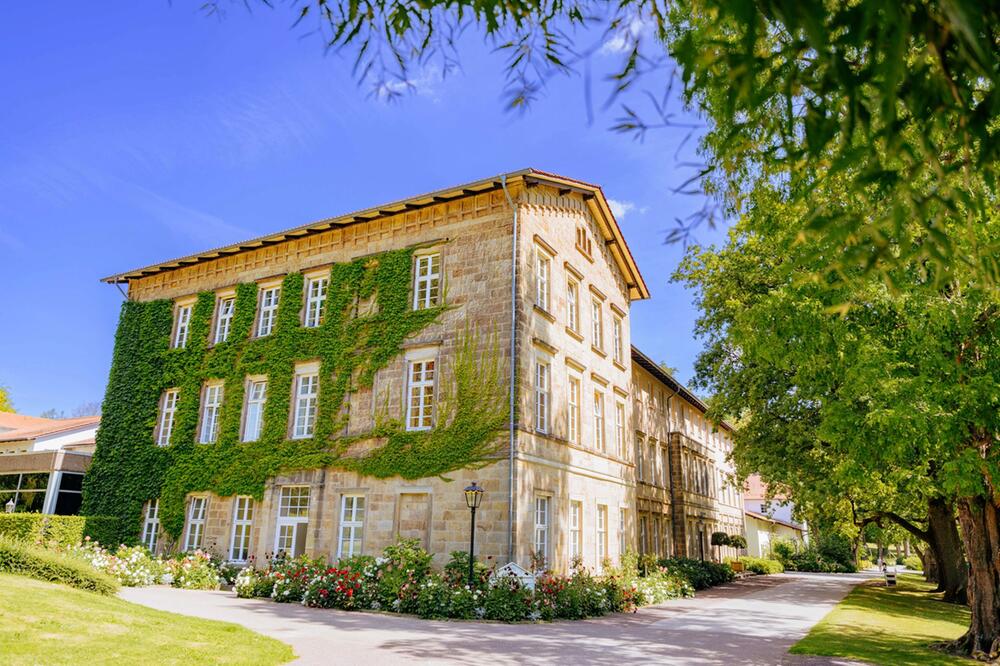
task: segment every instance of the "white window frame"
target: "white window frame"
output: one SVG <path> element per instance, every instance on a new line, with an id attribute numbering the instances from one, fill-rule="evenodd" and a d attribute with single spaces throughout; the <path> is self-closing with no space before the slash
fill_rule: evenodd
<path id="1" fill-rule="evenodd" d="M 550 291 L 552 268 L 552 256 L 541 247 L 535 246 L 535 305 L 545 311 L 550 311 Z"/>
<path id="2" fill-rule="evenodd" d="M 625 453 L 625 403 L 621 400 L 615 400 L 615 435 L 617 454 L 624 459 Z"/>
<path id="3" fill-rule="evenodd" d="M 188 522 L 185 537 L 185 546 L 184 551 L 189 552 L 193 550 L 201 549 L 203 544 L 205 523 L 207 512 L 207 497 L 197 496 L 191 498 L 188 509 Z"/>
<path id="4" fill-rule="evenodd" d="M 619 364 L 623 364 L 623 325 L 622 318 L 616 314 L 613 314 L 613 338 L 612 342 L 613 346 L 613 360 Z"/>
<path id="5" fill-rule="evenodd" d="M 231 330 L 231 325 L 235 310 L 235 296 L 231 295 L 217 297 L 215 329 L 213 337 L 213 344 L 217 345 L 227 341 Z"/>
<path id="6" fill-rule="evenodd" d="M 635 466 L 636 464 L 636 480 L 639 482 L 643 482 L 645 477 L 644 461 L 645 455 L 645 442 L 641 435 L 637 434 L 635 443 L 636 457 Z"/>
<path id="7" fill-rule="evenodd" d="M 551 497 L 544 495 L 536 495 L 534 505 L 534 532 L 533 545 L 535 553 L 542 558 L 543 566 L 547 566 L 550 559 L 551 540 L 550 536 L 551 524 Z"/>
<path id="8" fill-rule="evenodd" d="M 198 443 L 203 444 L 210 444 L 217 441 L 220 427 L 219 417 L 224 397 L 224 384 L 220 382 L 205 383 L 202 392 L 201 414 Z"/>
<path id="9" fill-rule="evenodd" d="M 568 428 L 568 437 L 569 441 L 576 444 L 580 444 L 581 434 L 581 424 L 582 426 L 581 414 L 582 380 L 580 377 L 570 372 L 568 379 L 568 388 L 567 392 L 568 404 L 567 414 Z"/>
<path id="10" fill-rule="evenodd" d="M 191 320 L 193 309 L 193 303 L 184 303 L 175 305 L 175 319 L 174 336 L 172 342 L 172 348 L 179 349 L 185 348 L 189 337 Z"/>
<path id="11" fill-rule="evenodd" d="M 420 431 L 432 429 L 434 422 L 436 403 L 436 383 L 438 372 L 437 349 L 427 350 L 407 358 L 406 381 L 406 429 L 410 431 Z"/>
<path id="12" fill-rule="evenodd" d="M 597 349 L 603 351 L 604 347 L 603 302 L 595 296 L 592 300 L 592 326 L 593 346 Z"/>
<path id="13" fill-rule="evenodd" d="M 603 570 L 603 562 L 608 556 L 608 509 L 607 505 L 598 504 L 596 514 L 596 564 L 599 570 Z"/>
<path id="14" fill-rule="evenodd" d="M 142 543 L 147 547 L 149 551 L 155 554 L 158 540 L 159 524 L 158 514 L 159 502 L 158 498 L 148 502 L 146 507 L 142 537 Z"/>
<path id="15" fill-rule="evenodd" d="M 605 407 L 605 395 L 602 390 L 595 388 L 593 395 L 593 416 L 594 438 L 594 448 L 601 451 L 606 451 L 606 430 Z"/>
<path id="16" fill-rule="evenodd" d="M 170 445 L 170 440 L 175 422 L 177 406 L 180 391 L 176 388 L 172 388 L 165 391 L 161 400 L 160 417 L 158 422 L 157 435 L 157 445 L 162 447 Z"/>
<path id="17" fill-rule="evenodd" d="M 535 400 L 535 431 L 542 433 L 549 433 L 551 426 L 551 363 L 546 359 L 537 356 L 535 360 L 534 388 Z"/>
<path id="18" fill-rule="evenodd" d="M 430 252 L 415 255 L 414 264 L 413 310 L 427 309 L 438 306 L 441 302 L 441 252 Z"/>
<path id="19" fill-rule="evenodd" d="M 237 496 L 234 501 L 233 514 L 233 527 L 231 537 L 229 553 L 229 562 L 246 562 L 249 558 L 251 543 L 251 535 L 253 516 L 255 507 L 253 498 L 249 496 Z"/>
<path id="20" fill-rule="evenodd" d="M 294 551 L 298 530 L 308 530 L 311 499 L 311 487 L 302 485 L 288 485 L 279 488 L 274 547 L 274 554 L 284 552 L 289 558 L 302 554 Z M 300 513 L 293 514 L 285 512 L 287 508 L 291 508 L 294 490 L 294 499 L 300 499 L 305 498 L 305 511 L 304 515 Z M 286 535 L 282 533 L 285 527 L 290 530 L 287 534 L 290 548 L 284 548 L 282 542 Z M 301 503 L 297 501 L 296 505 L 301 509 Z M 286 493 L 289 501 L 286 503 Z M 307 537 L 303 537 L 304 544 Z"/>
<path id="21" fill-rule="evenodd" d="M 303 326 L 307 328 L 315 328 L 320 326 L 322 322 L 323 308 L 328 293 L 329 279 L 326 275 L 316 275 L 307 277 L 305 284 L 305 292 L 306 296 Z"/>
<path id="22" fill-rule="evenodd" d="M 337 555 L 338 559 L 363 554 L 364 522 L 364 516 L 367 509 L 365 496 L 360 494 L 344 494 L 341 500 L 340 523 L 338 537 L 338 546 Z"/>
<path id="23" fill-rule="evenodd" d="M 261 287 L 256 330 L 256 337 L 264 337 L 268 336 L 273 332 L 276 322 L 278 308 L 280 303 L 281 289 L 280 285 Z"/>
<path id="24" fill-rule="evenodd" d="M 296 440 L 314 437 L 317 418 L 319 389 L 319 369 L 318 364 L 296 367 L 294 386 L 294 401 L 292 418 L 291 439 Z"/>
<path id="25" fill-rule="evenodd" d="M 247 378 L 245 393 L 244 415 L 240 442 L 253 442 L 258 441 L 262 433 L 267 396 L 268 380 L 264 378 Z"/>
<path id="26" fill-rule="evenodd" d="M 574 332 L 579 333 L 580 323 L 579 302 L 580 282 L 573 278 L 568 278 L 567 283 L 567 325 Z"/>
<path id="27" fill-rule="evenodd" d="M 583 502 L 578 500 L 571 500 L 570 504 L 569 539 L 569 561 L 571 565 L 575 557 L 582 557 L 582 542 Z"/>

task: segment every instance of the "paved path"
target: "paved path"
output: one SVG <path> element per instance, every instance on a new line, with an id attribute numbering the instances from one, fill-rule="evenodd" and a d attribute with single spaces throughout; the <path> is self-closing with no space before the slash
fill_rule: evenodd
<path id="1" fill-rule="evenodd" d="M 310 609 L 297 605 L 235 598 L 232 593 L 178 590 L 167 587 L 125 588 L 120 595 L 127 600 L 167 611 L 234 622 L 292 645 L 302 664 L 375 664 L 382 666 L 407 663 L 574 664 L 604 664 L 653 663 L 690 666 L 714 664 L 830 664 L 830 660 L 804 660 L 786 654 L 789 647 L 799 639 L 866 575 L 786 574 L 751 578 L 656 607 L 645 607 L 635 614 L 623 614 L 583 621 L 511 625 L 471 622 L 428 621 L 397 615 Z"/>

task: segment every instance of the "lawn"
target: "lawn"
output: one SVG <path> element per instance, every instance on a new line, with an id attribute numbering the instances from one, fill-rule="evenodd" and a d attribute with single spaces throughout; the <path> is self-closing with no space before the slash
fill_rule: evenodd
<path id="1" fill-rule="evenodd" d="M 868 582 L 857 587 L 798 643 L 789 652 L 800 654 L 847 657 L 877 664 L 908 665 L 971 664 L 976 662 L 946 655 L 928 648 L 929 643 L 957 638 L 968 628 L 969 608 L 941 602 L 938 595 L 930 593 L 934 586 L 923 581 L 919 575 L 901 575 L 896 588 L 887 588 L 879 581 Z"/>
<path id="2" fill-rule="evenodd" d="M 0 659 L 3 664 L 243 664 L 270 665 L 288 662 L 295 656 L 289 646 L 233 624 L 187 617 L 146 608 L 119 599 L 17 576 L 3 574 L 0 578 Z"/>

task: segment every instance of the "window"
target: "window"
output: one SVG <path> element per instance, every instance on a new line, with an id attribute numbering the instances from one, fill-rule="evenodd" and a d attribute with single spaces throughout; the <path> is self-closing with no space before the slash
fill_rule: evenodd
<path id="1" fill-rule="evenodd" d="M 441 274 L 440 270 L 441 264 L 440 253 L 416 255 L 413 310 L 417 310 L 430 308 L 439 305 L 441 300 Z"/>
<path id="2" fill-rule="evenodd" d="M 187 532 L 185 540 L 185 551 L 191 551 L 201 548 L 203 539 L 207 500 L 205 497 L 192 497 L 189 506 Z"/>
<path id="3" fill-rule="evenodd" d="M 581 412 L 580 406 L 581 390 L 581 382 L 579 378 L 572 375 L 569 376 L 568 397 L 568 438 L 570 442 L 579 444 L 580 440 Z"/>
<path id="4" fill-rule="evenodd" d="M 613 317 L 613 330 L 612 328 L 613 338 L 612 342 L 613 346 L 613 360 L 619 364 L 623 364 L 623 339 L 622 320 L 619 316 L 615 315 Z"/>
<path id="5" fill-rule="evenodd" d="M 592 342 L 593 346 L 599 350 L 603 350 L 604 346 L 603 329 L 603 309 L 601 301 L 595 298 L 592 302 L 592 323 L 593 329 L 592 333 L 593 337 Z"/>
<path id="6" fill-rule="evenodd" d="M 407 394 L 407 430 L 423 430 L 430 429 L 433 423 L 435 369 L 436 359 L 426 359 L 410 361 Z"/>
<path id="7" fill-rule="evenodd" d="M 236 496 L 234 505 L 233 528 L 229 556 L 229 560 L 235 562 L 244 562 L 248 560 L 249 556 L 254 505 L 252 497 L 244 496 Z"/>
<path id="8" fill-rule="evenodd" d="M 658 467 L 658 448 L 654 440 L 650 439 L 647 444 L 648 448 L 648 455 L 647 459 L 648 469 L 648 480 L 651 485 L 655 485 L 659 479 L 657 471 Z"/>
<path id="9" fill-rule="evenodd" d="M 570 556 L 570 565 L 572 566 L 577 558 L 582 557 L 582 532 L 581 528 L 582 518 L 582 502 L 578 501 L 571 501 L 570 506 L 569 554 Z"/>
<path id="10" fill-rule="evenodd" d="M 649 553 L 647 537 L 647 517 L 644 515 L 639 515 L 639 550 L 640 554 L 644 554 Z"/>
<path id="11" fill-rule="evenodd" d="M 593 396 L 594 438 L 594 444 L 597 449 L 602 451 L 605 450 L 605 424 L 604 401 L 604 393 L 596 389 Z"/>
<path id="12" fill-rule="evenodd" d="M 645 472 L 644 467 L 644 444 L 641 436 L 637 436 L 635 445 L 636 457 L 636 480 L 640 482 L 644 481 L 644 476 Z"/>
<path id="13" fill-rule="evenodd" d="M 550 373 L 550 365 L 540 360 L 536 360 L 535 385 L 535 430 L 542 433 L 549 433 L 550 413 L 550 383 L 549 379 Z"/>
<path id="14" fill-rule="evenodd" d="M 608 515 L 607 506 L 603 505 L 597 505 L 597 527 L 596 531 L 597 547 L 597 564 L 599 568 L 603 568 L 603 562 L 608 556 L 607 523 Z"/>
<path id="15" fill-rule="evenodd" d="M 540 496 L 535 498 L 534 550 L 536 557 L 540 559 L 543 565 L 548 563 L 549 559 L 549 514 L 550 498 Z"/>
<path id="16" fill-rule="evenodd" d="M 627 509 L 623 508 L 619 508 L 619 556 L 624 555 L 628 549 L 627 526 Z"/>
<path id="17" fill-rule="evenodd" d="M 309 519 L 310 488 L 306 486 L 285 486 L 280 488 L 275 547 L 275 554 L 282 554 L 292 559 L 304 553 Z"/>
<path id="18" fill-rule="evenodd" d="M 223 385 L 217 383 L 206 385 L 203 391 L 203 398 L 201 420 L 201 427 L 198 442 L 204 444 L 216 442 L 219 429 L 219 415 L 223 398 Z"/>
<path id="19" fill-rule="evenodd" d="M 661 522 L 660 515 L 657 515 L 652 518 L 651 532 L 649 540 L 650 542 L 649 547 L 651 552 L 657 555 L 661 554 L 660 550 L 661 528 L 660 530 Z"/>
<path id="20" fill-rule="evenodd" d="M 157 431 L 156 441 L 159 446 L 165 446 L 169 445 L 175 420 L 177 404 L 179 393 L 179 389 L 169 389 L 165 391 L 161 400 L 161 408 Z"/>
<path id="21" fill-rule="evenodd" d="M 318 372 L 309 370 L 300 370 L 296 372 L 295 387 L 295 400 L 293 418 L 292 439 L 304 439 L 312 437 L 314 434 L 317 408 L 318 386 L 319 377 Z"/>
<path id="22" fill-rule="evenodd" d="M 257 337 L 264 337 L 270 335 L 274 327 L 280 296 L 280 287 L 276 286 L 261 290 L 258 324 L 256 334 Z"/>
<path id="23" fill-rule="evenodd" d="M 147 503 L 142 535 L 142 544 L 146 546 L 149 551 L 155 553 L 157 545 L 159 527 L 158 514 L 158 498 Z"/>
<path id="24" fill-rule="evenodd" d="M 663 487 L 670 488 L 670 473 L 669 450 L 665 445 L 661 450 L 662 461 L 661 470 L 663 479 L 662 482 Z"/>
<path id="25" fill-rule="evenodd" d="M 573 279 L 569 279 L 567 283 L 567 324 L 569 328 L 575 332 L 579 333 L 579 283 Z"/>
<path id="26" fill-rule="evenodd" d="M 550 276 L 551 272 L 551 258 L 544 250 L 536 247 L 536 253 L 535 278 L 536 290 L 535 305 L 544 310 L 549 311 L 549 306 Z"/>
<path id="27" fill-rule="evenodd" d="M 249 380 L 246 389 L 246 401 L 242 436 L 240 441 L 247 442 L 253 442 L 258 440 L 262 431 L 264 408 L 266 400 L 267 380 Z"/>
<path id="28" fill-rule="evenodd" d="M 215 332 L 213 338 L 214 344 L 220 344 L 227 341 L 231 329 L 231 325 L 234 313 L 235 301 L 235 297 L 217 298 Z"/>
<path id="29" fill-rule="evenodd" d="M 192 310 L 192 305 L 186 304 L 184 305 L 178 305 L 175 310 L 175 324 L 174 337 L 172 343 L 172 348 L 184 348 L 188 340 Z"/>
<path id="30" fill-rule="evenodd" d="M 615 443 L 617 456 L 624 458 L 625 454 L 625 404 L 620 401 L 616 401 L 615 408 Z"/>
<path id="31" fill-rule="evenodd" d="M 586 257 L 590 258 L 592 254 L 592 243 L 588 233 L 584 227 L 578 227 L 576 231 L 576 246 Z"/>
<path id="32" fill-rule="evenodd" d="M 328 277 L 313 277 L 306 280 L 306 297 L 304 326 L 308 328 L 314 328 L 320 326 L 322 319 L 322 309 L 327 295 Z"/>
<path id="33" fill-rule="evenodd" d="M 343 495 L 342 500 L 340 523 L 340 532 L 338 546 L 338 558 L 349 557 L 361 554 L 362 550 L 362 539 L 365 505 L 365 497 L 358 495 Z"/>

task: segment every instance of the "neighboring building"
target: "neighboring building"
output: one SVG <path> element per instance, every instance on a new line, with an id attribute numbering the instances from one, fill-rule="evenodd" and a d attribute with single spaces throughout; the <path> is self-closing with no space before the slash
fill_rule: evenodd
<path id="1" fill-rule="evenodd" d="M 90 464 L 95 444 L 95 436 L 101 416 L 66 419 L 52 419 L 0 412 L 0 512 L 13 500 L 14 511 L 69 515 L 78 513 L 81 500 L 82 479 Z"/>
<path id="2" fill-rule="evenodd" d="M 746 518 L 747 550 L 749 555 L 757 557 L 767 557 L 771 555 L 772 544 L 778 539 L 794 542 L 798 548 L 808 544 L 807 524 L 795 521 L 793 514 L 795 504 L 782 494 L 776 494 L 769 497 L 767 484 L 762 481 L 759 475 L 750 475 L 747 481 L 743 496 Z"/>
<path id="3" fill-rule="evenodd" d="M 704 559 L 739 556 L 735 548 L 711 546 L 711 533 L 744 534 L 741 492 L 731 482 L 733 470 L 727 458 L 732 446 L 730 425 L 724 422 L 717 426 L 706 419 L 707 406 L 654 361 L 637 349 L 632 348 L 632 395 L 636 420 L 635 460 L 639 517 L 638 546 L 640 552 Z"/>
<path id="4" fill-rule="evenodd" d="M 257 282 L 258 296 L 252 334 L 266 337 L 279 313 L 281 277 L 299 271 L 307 277 L 298 327 L 317 325 L 310 303 L 326 297 L 330 265 L 412 247 L 411 308 L 448 305 L 439 318 L 407 339 L 397 355 L 374 373 L 373 385 L 349 392 L 339 417 L 345 419 L 344 434 L 362 439 L 384 418 L 398 419 L 409 430 L 435 429 L 442 389 L 440 378 L 455 361 L 459 337 L 468 328 L 493 331 L 505 368 L 514 356 L 517 422 L 496 436 L 504 445 L 493 463 L 475 471 L 459 470 L 422 479 L 376 478 L 333 467 L 282 472 L 268 479 L 262 501 L 195 491 L 187 496 L 185 529 L 178 548 L 207 547 L 237 562 L 281 551 L 331 557 L 378 552 L 401 536 L 418 538 L 441 563 L 451 551 L 467 549 L 469 524 L 462 486 L 475 479 L 487 490 L 477 516 L 477 555 L 528 564 L 534 556 L 556 570 L 565 570 L 576 560 L 593 569 L 637 546 L 637 510 L 644 516 L 646 550 L 668 553 L 670 540 L 683 542 L 677 552 L 709 557 L 707 548 L 691 548 L 691 530 L 742 529 L 722 500 L 723 440 L 703 419 L 704 405 L 671 378 L 655 380 L 684 396 L 675 423 L 656 414 L 663 405 L 642 401 L 644 415 L 635 415 L 637 388 L 629 319 L 630 301 L 650 296 L 600 187 L 529 169 L 420 196 L 107 278 L 108 283 L 127 284 L 130 301 L 173 300 L 174 327 L 169 344 L 184 347 L 194 326 L 192 305 L 200 292 L 217 294 L 209 337 L 234 320 L 233 295 L 239 283 Z M 173 416 L 184 400 L 199 400 L 199 446 L 215 446 L 219 426 L 258 432 L 266 401 L 273 400 L 267 377 L 245 377 L 240 419 L 224 419 L 230 389 L 216 381 L 205 382 L 199 395 L 186 395 L 176 386 L 165 385 L 147 435 L 148 446 L 177 446 Z M 295 359 L 288 438 L 338 414 L 322 413 L 319 396 L 332 382 L 311 358 Z M 676 442 L 677 471 L 660 461 L 657 480 L 636 484 L 636 430 L 659 443 Z M 144 506 L 143 542 L 161 547 L 159 502 L 151 496 Z M 682 480 L 693 490 L 674 504 L 669 486 Z"/>

